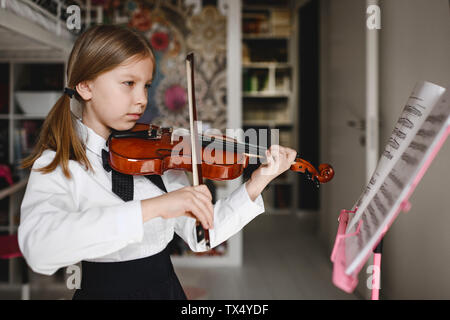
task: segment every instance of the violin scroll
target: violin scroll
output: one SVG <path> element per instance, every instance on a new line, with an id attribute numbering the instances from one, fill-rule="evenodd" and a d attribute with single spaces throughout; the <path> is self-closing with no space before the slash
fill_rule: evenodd
<path id="1" fill-rule="evenodd" d="M 303 173 L 307 176 L 308 179 L 313 181 L 318 188 L 320 185 L 320 183 L 325 183 L 331 180 L 334 176 L 334 170 L 331 165 L 327 164 L 323 164 L 319 165 L 319 171 L 312 165 L 308 162 L 300 158 L 296 158 L 295 162 L 291 165 L 290 170 Z"/>
<path id="2" fill-rule="evenodd" d="M 320 164 L 318 168 L 319 172 L 319 174 L 318 179 L 320 183 L 325 183 L 329 181 L 333 178 L 335 173 L 333 168 L 331 165 L 327 164 Z"/>

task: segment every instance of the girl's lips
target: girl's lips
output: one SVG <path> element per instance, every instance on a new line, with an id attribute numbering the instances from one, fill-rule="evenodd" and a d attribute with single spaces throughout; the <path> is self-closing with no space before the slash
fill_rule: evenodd
<path id="1" fill-rule="evenodd" d="M 140 118 L 142 114 L 138 114 L 136 113 L 134 114 L 126 114 L 129 116 L 133 118 L 134 119 L 139 119 Z"/>

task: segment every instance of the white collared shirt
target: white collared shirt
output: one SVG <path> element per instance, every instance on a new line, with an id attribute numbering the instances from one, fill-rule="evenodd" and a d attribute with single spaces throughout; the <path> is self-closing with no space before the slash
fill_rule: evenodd
<path id="1" fill-rule="evenodd" d="M 71 265 L 81 261 L 114 262 L 143 258 L 161 252 L 172 239 L 175 232 L 186 242 L 193 251 L 206 251 L 205 245 L 197 243 L 195 232 L 195 219 L 184 216 L 170 219 L 154 218 L 144 223 L 142 221 L 141 200 L 161 195 L 163 191 L 143 176 L 134 176 L 134 197 L 132 201 L 125 202 L 112 192 L 111 172 L 106 172 L 103 167 L 101 153 L 102 149 L 108 150 L 105 139 L 77 119 L 77 129 L 86 146 L 86 154 L 95 172 L 88 171 L 78 162 L 70 160 L 68 166 L 73 179 L 66 179 L 59 165 L 53 172 L 46 174 L 32 170 L 28 182 L 22 204 L 18 237 L 19 245 L 25 259 L 34 272 L 50 275 L 56 272 L 59 268 Z M 211 247 L 217 246 L 239 231 L 256 216 L 264 212 L 264 204 L 260 194 L 254 202 L 250 199 L 244 183 L 226 198 L 218 200 L 214 205 L 214 229 L 210 229 L 210 239 Z M 167 170 L 161 177 L 168 192 L 190 185 L 185 172 L 177 170 Z M 35 162 L 32 169 L 45 166 L 53 160 L 55 152 L 47 149 Z"/>

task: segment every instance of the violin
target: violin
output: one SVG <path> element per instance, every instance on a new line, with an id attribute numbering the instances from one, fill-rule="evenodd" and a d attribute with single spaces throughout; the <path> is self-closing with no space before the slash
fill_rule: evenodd
<path id="1" fill-rule="evenodd" d="M 195 100 L 194 63 L 194 56 L 191 52 L 186 58 L 187 85 L 190 125 L 190 136 L 175 137 L 173 129 L 160 127 L 150 124 L 136 124 L 131 130 L 123 131 L 113 131 L 108 139 L 110 166 L 115 170 L 125 174 L 134 175 L 148 175 L 155 174 L 162 175 L 164 171 L 172 169 L 189 171 L 193 173 L 193 186 L 203 183 L 203 177 L 213 180 L 227 180 L 234 179 L 240 176 L 248 165 L 250 157 L 265 158 L 265 149 L 255 145 L 239 143 L 227 137 L 216 137 L 198 134 L 196 125 L 197 115 Z M 318 171 L 308 162 L 302 159 L 298 156 L 289 169 L 303 173 L 318 186 L 331 180 L 335 174 L 333 168 L 327 164 L 321 164 Z M 205 242 L 206 248 L 210 250 L 209 230 L 204 230 L 197 219 L 196 224 L 197 242 Z"/>
<path id="2" fill-rule="evenodd" d="M 190 135 L 174 136 L 172 128 L 161 127 L 151 124 L 145 124 L 138 123 L 129 131 L 113 131 L 108 140 L 109 152 L 109 163 L 113 169 L 122 173 L 132 175 L 149 175 L 156 174 L 161 175 L 167 170 L 175 169 L 192 172 L 192 164 L 191 139 Z M 203 178 L 214 180 L 232 180 L 242 175 L 244 170 L 248 166 L 250 157 L 265 158 L 265 148 L 260 146 L 237 142 L 229 137 L 210 136 L 201 133 L 197 137 L 202 148 L 201 167 Z M 297 155 L 296 159 L 291 165 L 290 170 L 304 174 L 318 186 L 331 180 L 334 175 L 334 169 L 328 164 L 319 165 L 318 170 L 311 164 Z"/>

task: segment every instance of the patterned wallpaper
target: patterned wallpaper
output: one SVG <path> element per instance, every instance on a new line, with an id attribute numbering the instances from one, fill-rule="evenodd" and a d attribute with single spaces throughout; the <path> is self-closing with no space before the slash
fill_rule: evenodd
<path id="1" fill-rule="evenodd" d="M 189 114 L 188 110 L 186 69 L 185 58 L 188 53 L 193 52 L 195 60 L 194 70 L 195 84 L 195 91 L 198 119 L 202 121 L 202 129 L 214 128 L 225 132 L 227 122 L 226 109 L 226 0 L 144 0 L 140 1 L 92 0 L 92 5 L 103 5 L 103 23 L 113 23 L 126 25 L 142 32 L 149 40 L 154 50 L 157 62 L 156 74 L 149 92 L 148 106 L 140 122 L 177 128 L 181 127 L 189 130 Z M 193 254 L 181 238 L 176 235 L 170 245 L 171 253 L 184 254 Z M 229 244 L 225 242 L 215 248 L 205 253 L 197 253 L 194 255 L 222 255 L 226 253 Z M 209 180 L 205 181 L 215 198 L 215 183 Z"/>
<path id="2" fill-rule="evenodd" d="M 209 1 L 205 3 L 199 0 L 185 0 L 159 1 L 155 0 L 135 1 L 104 1 L 98 0 L 93 4 L 102 5 L 105 13 L 104 22 L 124 24 L 143 32 L 153 46 L 157 62 L 157 72 L 149 93 L 149 104 L 145 113 L 139 122 L 150 122 L 157 125 L 189 128 L 189 119 L 186 89 L 187 85 L 185 65 L 185 57 L 190 52 L 194 52 L 195 60 L 195 91 L 198 119 L 202 121 L 204 129 L 208 126 L 222 130 L 226 129 L 226 18 L 223 5 L 224 1 L 217 1 L 213 4 Z"/>

